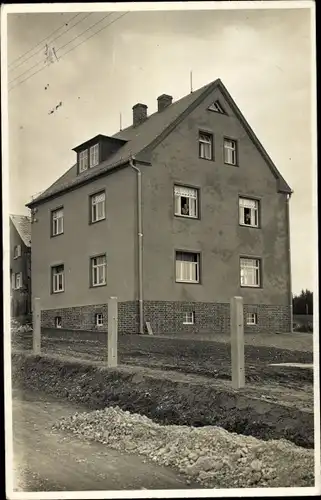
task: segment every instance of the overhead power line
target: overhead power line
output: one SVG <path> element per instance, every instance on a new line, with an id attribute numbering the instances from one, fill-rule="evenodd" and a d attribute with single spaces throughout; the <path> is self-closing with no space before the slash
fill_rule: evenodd
<path id="1" fill-rule="evenodd" d="M 76 45 L 62 54 L 61 55 L 60 57 L 63 57 L 70 52 L 74 50 L 79 46 L 88 40 L 102 31 L 107 28 L 115 22 L 119 20 L 127 14 L 130 12 L 128 11 L 123 14 L 109 23 L 105 26 L 104 26 Z M 48 67 L 48 65 L 46 65 L 46 66 L 39 69 L 19 82 L 15 85 L 8 90 L 10 91 L 12 90 L 29 79 L 33 76 L 37 74 L 42 71 Z M 96 23 L 76 37 L 74 39 L 78 38 L 84 33 L 90 29 L 98 23 Z M 62 47 L 68 46 L 70 42 L 69 42 Z M 57 52 L 63 48 L 61 47 L 55 52 Z M 99 21 L 100 23 L 103 19 Z M 107 17 L 109 16 L 104 16 Z M 75 39 L 71 40 L 72 41 Z"/>
<path id="2" fill-rule="evenodd" d="M 72 29 L 91 15 L 93 14 L 91 13 L 90 13 L 70 27 L 65 31 L 61 34 L 49 42 L 51 44 L 56 40 L 65 34 Z M 32 66 L 12 79 L 9 83 L 11 83 L 25 74 L 35 67 L 42 63 L 43 61 L 41 60 L 36 63 Z M 16 67 L 20 66 L 22 64 L 32 57 L 37 54 L 43 50 L 43 46 L 41 46 L 37 51 L 36 53 L 29 57 L 17 66 Z M 12 71 L 16 69 L 14 67 Z"/>
<path id="3" fill-rule="evenodd" d="M 40 45 L 41 45 L 52 36 L 59 31 L 73 20 L 81 14 L 79 13 L 74 16 L 66 23 L 65 23 L 55 30 L 49 35 L 39 42 L 33 47 L 17 58 L 10 63 L 8 67 L 11 72 L 17 68 L 10 69 L 13 65 L 28 54 L 33 51 Z M 18 67 L 29 59 L 35 55 L 34 53 L 33 55 L 31 55 L 25 60 L 16 65 L 16 67 Z M 35 52 L 38 53 L 38 52 L 39 51 Z"/>

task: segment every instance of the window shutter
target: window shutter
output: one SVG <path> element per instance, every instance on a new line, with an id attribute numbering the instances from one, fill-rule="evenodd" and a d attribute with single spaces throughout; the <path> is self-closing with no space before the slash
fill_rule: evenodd
<path id="1" fill-rule="evenodd" d="M 18 257 L 22 256 L 21 255 L 21 245 L 18 245 L 17 250 Z"/>
<path id="2" fill-rule="evenodd" d="M 16 274 L 12 273 L 11 278 L 12 289 L 14 290 L 15 288 L 15 275 Z"/>

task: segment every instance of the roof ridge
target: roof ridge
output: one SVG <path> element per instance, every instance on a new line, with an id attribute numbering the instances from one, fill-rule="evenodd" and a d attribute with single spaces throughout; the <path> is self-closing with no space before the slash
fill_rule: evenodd
<path id="1" fill-rule="evenodd" d="M 267 164 L 278 183 L 278 191 L 290 194 L 292 191 L 259 140 L 221 80 L 219 78 L 207 84 L 175 101 L 160 112 L 156 111 L 150 115 L 140 125 L 135 127 L 132 125 L 110 136 L 115 139 L 123 139 L 128 142 L 117 152 L 105 160 L 95 168 L 81 175 L 72 177 L 72 171 L 76 164 L 71 167 L 52 184 L 38 196 L 25 205 L 30 208 L 45 200 L 77 187 L 101 176 L 106 175 L 115 170 L 126 166 L 131 156 L 135 156 L 138 161 L 150 163 L 150 153 L 159 144 L 209 95 L 217 88 L 220 90 L 248 135 L 265 160 Z"/>
<path id="2" fill-rule="evenodd" d="M 199 88 L 194 91 L 190 92 L 190 94 L 186 94 L 181 97 L 177 100 L 172 102 L 173 103 L 169 105 L 170 107 L 174 106 L 179 103 L 184 99 L 188 97 L 192 94 L 198 93 L 202 91 L 202 88 L 205 92 L 205 88 L 210 86 L 214 83 L 218 81 L 220 79 L 217 79 Z M 115 137 L 117 135 L 132 129 L 134 128 L 138 129 L 139 127 L 140 126 L 136 127 L 135 128 L 133 124 L 126 127 L 126 128 L 119 131 L 112 135 L 111 137 Z M 143 123 L 144 123 L 148 120 L 154 116 L 159 114 L 161 112 L 156 109 L 154 112 L 147 116 Z M 166 107 L 163 111 L 167 109 L 167 107 Z"/>

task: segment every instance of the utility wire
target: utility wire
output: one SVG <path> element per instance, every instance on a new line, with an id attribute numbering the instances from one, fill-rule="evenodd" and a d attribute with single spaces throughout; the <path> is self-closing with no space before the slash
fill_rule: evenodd
<path id="1" fill-rule="evenodd" d="M 58 48 L 56 52 L 58 52 L 75 40 L 91 29 L 95 26 L 103 21 L 103 20 L 112 15 L 112 13 L 109 13 L 101 19 L 88 28 L 80 34 L 75 37 L 64 45 Z"/>
<path id="2" fill-rule="evenodd" d="M 65 56 L 68 53 L 75 49 L 82 44 L 108 27 L 112 24 L 120 19 L 130 12 L 126 12 L 120 16 L 116 19 L 115 19 L 108 24 L 85 39 L 61 55 L 61 57 Z M 9 89 L 10 92 L 12 90 L 33 76 L 42 71 L 49 65 L 47 65 L 43 68 L 41 68 L 36 71 Z M 83 33 L 79 35 L 80 37 Z M 61 49 L 57 49 L 57 51 L 59 50 Z"/>
<path id="3" fill-rule="evenodd" d="M 79 21 L 72 26 L 67 29 L 66 31 L 55 38 L 49 43 L 52 44 L 52 42 L 56 40 L 65 34 L 72 29 L 77 25 L 83 21 L 91 15 L 93 14 L 91 13 L 90 13 L 87 15 Z M 9 84 L 13 82 L 22 76 L 26 73 L 30 72 L 29 71 L 37 66 L 43 62 L 41 61 L 39 61 L 30 67 L 19 75 L 13 78 L 9 83 Z M 33 55 L 35 55 L 44 49 L 41 46 L 40 49 Z M 34 57 L 32 56 L 31 56 L 24 61 L 22 62 L 26 62 L 30 57 Z M 77 36 L 81 36 L 81 33 L 80 35 Z"/>
<path id="4" fill-rule="evenodd" d="M 41 45 L 49 38 L 59 31 L 65 26 L 67 25 L 73 20 L 81 14 L 79 13 L 74 16 L 66 23 L 65 23 L 58 28 L 49 35 L 39 42 L 33 47 L 17 58 L 10 63 L 8 67 L 11 72 L 17 68 L 14 68 L 10 70 L 11 65 L 12 66 L 18 61 L 25 56 L 34 50 L 40 45 Z M 19 63 L 16 67 L 18 67 L 35 54 L 34 54 L 30 56 L 26 59 L 26 60 Z"/>

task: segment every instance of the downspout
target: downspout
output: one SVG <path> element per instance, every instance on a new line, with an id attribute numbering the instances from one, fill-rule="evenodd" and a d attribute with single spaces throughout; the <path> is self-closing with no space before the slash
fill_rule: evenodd
<path id="1" fill-rule="evenodd" d="M 137 243 L 138 249 L 138 285 L 139 307 L 139 333 L 143 335 L 144 333 L 144 321 L 143 298 L 143 243 L 142 220 L 142 175 L 140 169 L 134 165 L 135 158 L 136 157 L 132 156 L 129 161 L 129 165 L 136 171 L 137 175 L 137 235 L 138 239 Z"/>
<path id="2" fill-rule="evenodd" d="M 290 232 L 290 221 L 289 206 L 289 202 L 293 193 L 292 191 L 291 193 L 287 194 L 286 197 L 286 208 L 287 230 L 287 237 L 288 259 L 289 281 L 289 294 L 290 316 L 290 332 L 293 333 L 293 307 L 292 288 L 292 284 L 291 263 L 291 253 Z"/>

